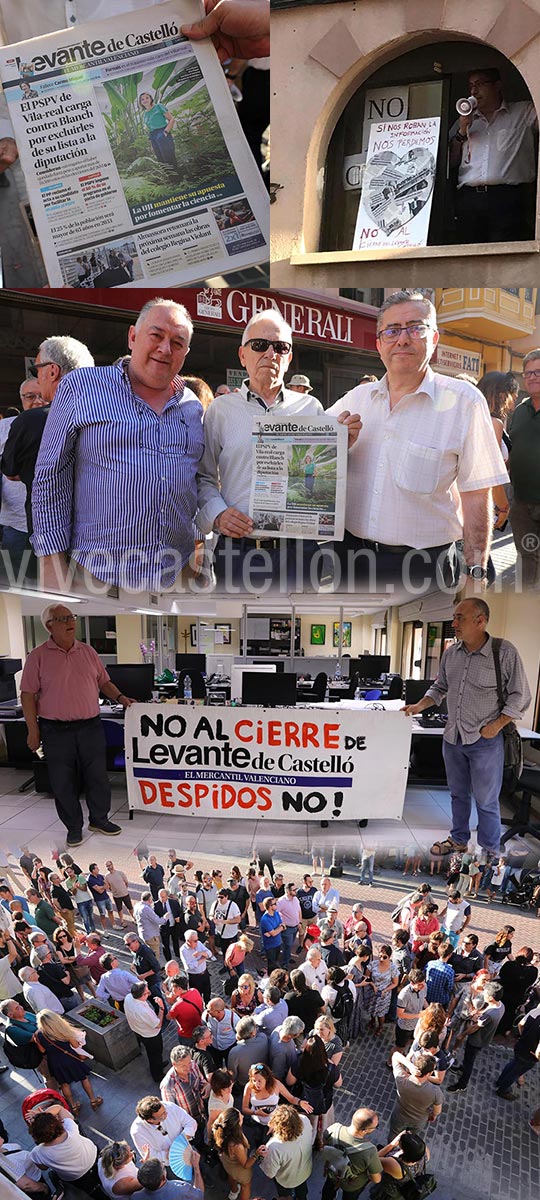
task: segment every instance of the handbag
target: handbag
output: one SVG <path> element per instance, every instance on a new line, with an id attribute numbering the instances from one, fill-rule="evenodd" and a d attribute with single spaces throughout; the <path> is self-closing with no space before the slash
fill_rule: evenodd
<path id="1" fill-rule="evenodd" d="M 523 753 L 521 737 L 514 721 L 510 721 L 503 727 L 505 784 L 509 787 L 513 784 L 513 791 L 523 771 Z M 500 653 L 501 639 L 495 638 L 492 641 L 493 657 L 496 675 L 498 700 L 502 712 L 505 703 L 500 660 Z"/>

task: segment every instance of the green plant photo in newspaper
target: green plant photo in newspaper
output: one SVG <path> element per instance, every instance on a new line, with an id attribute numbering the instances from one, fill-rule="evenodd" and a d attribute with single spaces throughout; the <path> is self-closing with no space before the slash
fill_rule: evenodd
<path id="1" fill-rule="evenodd" d="M 212 192 L 217 177 L 224 185 L 212 199 L 221 199 L 237 194 L 239 184 L 197 60 L 194 56 L 186 60 L 163 64 L 151 72 L 138 72 L 96 86 L 96 95 L 106 127 L 110 145 L 132 215 L 137 224 L 155 218 L 156 211 L 164 213 L 201 204 L 201 193 Z"/>
<path id="2" fill-rule="evenodd" d="M 337 477 L 337 461 L 335 447 L 324 444 L 307 444 L 293 445 L 288 470 L 287 503 L 306 505 L 315 504 L 319 510 L 334 507 Z"/>

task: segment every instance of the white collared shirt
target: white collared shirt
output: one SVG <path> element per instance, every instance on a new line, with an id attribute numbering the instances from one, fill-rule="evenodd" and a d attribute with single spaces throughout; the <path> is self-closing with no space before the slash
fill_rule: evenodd
<path id="1" fill-rule="evenodd" d="M 268 406 L 250 390 L 247 383 L 243 382 L 239 391 L 217 396 L 206 411 L 204 419 L 205 450 L 199 463 L 198 476 L 198 497 L 199 509 L 196 515 L 197 526 L 203 534 L 210 533 L 219 514 L 232 505 L 243 513 L 248 514 L 252 472 L 252 437 L 254 422 L 277 409 L 281 413 L 315 416 L 323 412 L 322 404 L 315 397 L 283 388 L 274 405 Z"/>
<path id="2" fill-rule="evenodd" d="M 415 392 L 404 396 L 391 411 L 386 374 L 377 384 L 361 384 L 339 399 L 327 413 L 337 416 L 345 410 L 360 414 L 363 423 L 357 443 L 349 450 L 345 523 L 346 529 L 356 536 L 391 545 L 404 545 L 418 549 L 448 544 L 462 536 L 462 518 L 460 492 L 474 491 L 508 483 L 508 476 L 494 432 L 487 404 L 481 392 L 469 382 L 437 374 L 429 366 L 422 382 Z"/>
<path id="3" fill-rule="evenodd" d="M 489 120 L 478 110 L 474 113 L 469 131 L 468 143 L 464 143 L 458 178 L 458 187 L 471 186 L 515 185 L 534 181 L 536 177 L 535 133 L 537 129 L 537 119 L 534 104 L 530 101 L 503 102 Z M 459 125 L 456 121 L 450 132 L 450 137 L 454 136 Z"/>
<path id="4" fill-rule="evenodd" d="M 161 1028 L 161 1021 L 147 1000 L 136 999 L 129 992 L 124 1001 L 124 1014 L 128 1024 L 133 1032 L 144 1038 L 151 1038 L 157 1036 Z"/>

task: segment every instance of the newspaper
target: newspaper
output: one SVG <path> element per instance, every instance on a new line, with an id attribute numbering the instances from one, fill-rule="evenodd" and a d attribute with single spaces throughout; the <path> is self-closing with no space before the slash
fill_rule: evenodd
<path id="1" fill-rule="evenodd" d="M 181 0 L 0 48 L 0 71 L 47 271 L 50 286 L 101 287 L 190 284 L 224 272 L 260 263 L 268 258 L 269 201 L 267 193 L 241 128 L 224 74 L 211 41 L 191 43 L 180 34 L 180 25 L 199 19 L 203 12 L 201 0 Z"/>
<path id="2" fill-rule="evenodd" d="M 396 122 L 373 123 L 371 127 L 366 165 L 363 176 L 361 195 L 352 249 L 376 249 L 383 246 L 410 247 L 426 245 L 436 171 L 440 118 L 426 118 Z"/>
<path id="3" fill-rule="evenodd" d="M 301 538 L 320 540 L 343 539 L 344 525 L 348 436 L 346 427 L 322 413 L 320 417 L 284 416 L 256 421 L 252 437 L 252 478 L 249 513 L 254 522 L 254 536 Z"/>

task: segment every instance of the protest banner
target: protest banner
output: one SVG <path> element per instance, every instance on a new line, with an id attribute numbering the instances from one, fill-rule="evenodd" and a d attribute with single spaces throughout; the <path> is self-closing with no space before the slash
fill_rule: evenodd
<path id="1" fill-rule="evenodd" d="M 228 85 L 211 40 L 192 44 L 180 34 L 180 25 L 199 19 L 204 10 L 200 0 L 179 0 L 0 48 L 0 71 L 50 285 L 82 287 L 130 287 L 189 284 L 220 273 L 263 262 L 268 258 L 269 197 L 240 125 Z"/>
<path id="2" fill-rule="evenodd" d="M 214 707 L 135 704 L 126 711 L 125 742 L 129 809 L 202 817 L 239 817 L 247 813 L 258 819 L 347 821 L 373 817 L 402 818 L 409 758 L 411 723 L 401 712 L 369 711 L 341 711 L 337 708 L 273 709 L 242 707 Z"/>
<path id="3" fill-rule="evenodd" d="M 373 123 L 371 127 L 367 157 L 352 249 L 371 250 L 386 247 L 404 248 L 426 246 L 436 169 L 440 118 L 426 118 L 415 120 Z"/>
<path id="4" fill-rule="evenodd" d="M 348 437 L 346 427 L 322 413 L 319 417 L 283 416 L 278 408 L 276 414 L 255 422 L 252 437 L 252 477 L 249 512 L 254 522 L 253 535 L 321 540 L 339 539 L 343 538 L 346 482 Z"/>

